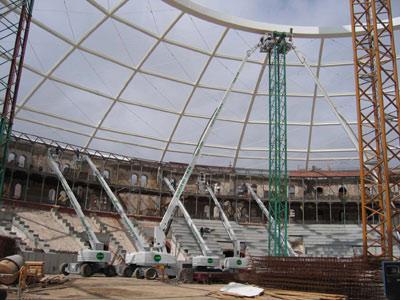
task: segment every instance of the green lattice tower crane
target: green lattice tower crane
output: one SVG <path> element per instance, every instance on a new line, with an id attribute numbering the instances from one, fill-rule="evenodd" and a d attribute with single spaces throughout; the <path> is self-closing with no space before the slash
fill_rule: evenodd
<path id="1" fill-rule="evenodd" d="M 292 46 L 292 39 L 290 34 L 274 32 L 268 36 L 271 42 L 265 49 L 269 56 L 269 184 L 269 191 L 268 195 L 269 209 L 270 214 L 275 222 L 269 221 L 268 229 L 269 233 L 268 249 L 269 255 L 280 256 L 287 256 L 287 117 L 286 94 L 286 55 Z"/>
<path id="2" fill-rule="evenodd" d="M 3 101 L 3 105 L 0 123 L 0 129 L 1 131 L 0 138 L 0 197 L 3 193 L 3 188 L 7 164 L 8 150 L 10 140 L 16 105 L 19 85 L 20 82 L 24 56 L 27 42 L 34 0 L 15 0 L 1 3 L 0 4 L 0 72 L 4 72 L 0 76 L 0 97 Z"/>

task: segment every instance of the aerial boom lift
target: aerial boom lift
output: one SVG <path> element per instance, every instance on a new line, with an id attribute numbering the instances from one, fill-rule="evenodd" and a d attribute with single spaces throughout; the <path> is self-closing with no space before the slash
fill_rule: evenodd
<path id="1" fill-rule="evenodd" d="M 153 251 L 150 248 L 142 239 L 138 231 L 126 214 L 118 200 L 101 174 L 88 155 L 83 155 L 82 157 L 89 165 L 92 170 L 95 174 L 99 182 L 107 194 L 112 203 L 121 217 L 130 235 L 134 241 L 137 252 L 135 253 L 128 253 L 125 258 L 126 265 L 118 268 L 121 275 L 125 277 L 131 277 L 133 272 L 138 279 L 145 277 L 151 280 L 157 278 L 157 270 L 153 267 L 158 266 L 164 266 L 165 275 L 175 276 L 178 271 L 177 268 L 177 261 L 174 256 L 165 252 Z"/>
<path id="2" fill-rule="evenodd" d="M 179 182 L 178 186 L 163 218 L 159 226 L 155 227 L 154 235 L 155 241 L 155 246 L 161 248 L 165 248 L 166 238 L 166 233 L 162 228 L 168 230 L 170 225 L 171 219 L 170 217 L 175 209 L 178 205 L 178 202 L 193 171 L 195 165 L 201 153 L 203 147 L 223 107 L 229 96 L 236 81 L 249 57 L 259 48 L 265 45 L 267 41 L 266 37 L 264 35 L 257 44 L 247 51 L 231 83 L 225 92 L 220 103 L 211 117 L 198 143 L 193 155 L 192 159 L 187 168 L 182 178 Z"/>
<path id="3" fill-rule="evenodd" d="M 215 204 L 218 208 L 223 222 L 224 227 L 229 237 L 233 244 L 234 250 L 234 256 L 225 258 L 224 263 L 224 269 L 248 269 L 248 258 L 240 258 L 240 242 L 237 238 L 229 221 L 219 202 L 211 188 L 207 183 L 206 188 L 213 200 Z"/>
<path id="4" fill-rule="evenodd" d="M 104 244 L 99 241 L 91 226 L 83 213 L 80 205 L 59 168 L 55 160 L 59 155 L 59 149 L 49 149 L 48 157 L 51 167 L 59 179 L 65 191 L 87 234 L 91 249 L 89 250 L 82 250 L 78 252 L 78 263 L 61 264 L 60 269 L 61 273 L 66 274 L 80 274 L 86 277 L 90 276 L 95 273 L 103 273 L 107 276 L 115 276 L 116 272 L 114 266 L 110 265 L 111 257 L 111 251 L 104 251 Z"/>
<path id="5" fill-rule="evenodd" d="M 182 213 L 197 242 L 200 247 L 201 251 L 203 255 L 201 256 L 197 256 L 193 257 L 192 262 L 193 267 L 200 267 L 215 268 L 219 267 L 219 262 L 220 260 L 218 256 L 213 256 L 211 251 L 207 245 L 204 240 L 189 214 L 181 201 L 178 198 L 178 206 Z M 176 193 L 172 185 L 168 179 L 164 177 L 164 181 L 172 193 L 172 194 Z M 171 215 L 167 216 L 167 220 L 171 219 L 175 211 L 172 211 Z M 165 228 L 161 228 L 159 229 L 165 230 Z"/>
<path id="6" fill-rule="evenodd" d="M 82 157 L 88 164 L 94 173 L 98 180 L 101 185 L 106 192 L 109 198 L 117 211 L 121 217 L 124 223 L 127 228 L 130 235 L 133 238 L 137 251 L 144 251 L 146 247 L 144 241 L 140 238 L 139 233 L 132 223 L 131 221 L 125 213 L 121 205 L 118 200 L 101 174 L 92 161 L 88 155 L 82 155 Z"/>
<path id="7" fill-rule="evenodd" d="M 263 213 L 269 221 L 270 225 L 274 227 L 275 225 L 275 221 L 273 217 L 270 214 L 265 206 L 261 200 L 254 191 L 250 184 L 246 183 L 246 185 L 252 196 L 256 201 Z M 282 249 L 286 246 L 288 252 L 289 256 L 298 256 L 291 246 L 290 242 L 286 239 L 286 245 L 285 244 L 285 239 L 282 234 L 281 232 L 279 237 L 281 244 Z"/>

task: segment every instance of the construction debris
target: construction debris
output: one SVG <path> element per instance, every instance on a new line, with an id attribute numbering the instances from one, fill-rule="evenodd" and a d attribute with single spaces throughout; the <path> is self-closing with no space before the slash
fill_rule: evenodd
<path id="1" fill-rule="evenodd" d="M 211 292 L 207 295 L 214 298 L 228 300 L 235 300 L 240 299 L 251 298 L 259 300 L 348 300 L 347 296 L 330 294 L 316 293 L 302 292 L 281 290 L 271 289 L 265 289 L 262 296 L 252 296 L 254 297 L 245 296 L 223 291 Z"/>
<path id="2" fill-rule="evenodd" d="M 264 291 L 264 295 L 273 297 L 277 299 L 288 300 L 296 300 L 300 299 L 305 300 L 344 300 L 348 299 L 347 296 L 341 295 L 327 294 L 317 293 L 303 292 L 293 291 L 279 290 L 271 289 L 267 289 L 265 290 Z"/>
<path id="3" fill-rule="evenodd" d="M 44 285 L 51 284 L 62 284 L 70 280 L 65 276 L 62 274 L 58 275 L 49 275 L 42 278 L 39 282 Z"/>
<path id="4" fill-rule="evenodd" d="M 225 292 L 231 294 L 247 297 L 254 297 L 259 295 L 262 294 L 264 290 L 260 288 L 254 286 L 242 284 L 240 283 L 231 282 L 226 286 L 221 288 L 220 291 Z"/>

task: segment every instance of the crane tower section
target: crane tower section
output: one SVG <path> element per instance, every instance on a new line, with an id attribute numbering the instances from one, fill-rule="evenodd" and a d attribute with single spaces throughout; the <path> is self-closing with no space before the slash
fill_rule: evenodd
<path id="1" fill-rule="evenodd" d="M 275 222 L 269 222 L 269 238 L 268 247 L 270 255 L 280 256 L 287 255 L 287 169 L 287 117 L 286 94 L 286 54 L 292 49 L 292 34 L 274 32 L 267 34 L 266 38 L 267 42 L 264 42 L 260 52 L 266 52 L 269 57 L 269 182 L 268 184 L 269 188 L 268 197 L 270 213 Z M 284 241 L 280 241 L 283 236 Z M 284 247 L 280 247 L 283 243 Z"/>
<path id="2" fill-rule="evenodd" d="M 394 255 L 393 248 L 399 246 L 399 229 L 400 197 L 399 193 L 400 177 L 400 146 L 399 99 L 399 91 L 391 8 L 391 0 L 350 0 L 352 23 L 352 30 L 356 87 L 359 141 L 361 183 L 364 257 L 381 257 L 387 259 L 400 259 Z"/>

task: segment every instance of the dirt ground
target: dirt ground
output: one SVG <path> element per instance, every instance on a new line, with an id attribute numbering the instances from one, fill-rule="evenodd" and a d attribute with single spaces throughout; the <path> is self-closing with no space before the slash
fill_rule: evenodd
<path id="1" fill-rule="evenodd" d="M 198 299 L 216 299 L 206 295 L 211 291 L 217 291 L 226 284 L 215 284 L 211 285 L 199 284 L 187 284 L 157 280 L 153 281 L 132 278 L 114 277 L 110 278 L 101 276 L 95 276 L 86 278 L 74 275 L 68 276 L 69 281 L 62 284 L 57 284 L 49 285 L 44 288 L 40 287 L 30 288 L 23 293 L 22 298 L 27 300 L 46 299 L 155 299 L 153 300 L 162 299 L 189 299 L 193 300 Z M 7 299 L 17 299 L 16 293 L 9 293 Z"/>

